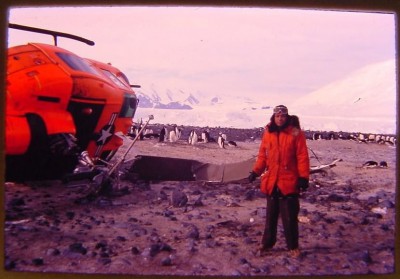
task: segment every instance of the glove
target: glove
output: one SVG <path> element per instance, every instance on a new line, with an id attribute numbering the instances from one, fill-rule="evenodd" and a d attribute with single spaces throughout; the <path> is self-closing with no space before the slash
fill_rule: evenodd
<path id="1" fill-rule="evenodd" d="M 299 177 L 297 181 L 297 188 L 301 191 L 306 191 L 309 186 L 309 180 L 305 178 L 301 177 Z"/>
<path id="2" fill-rule="evenodd" d="M 255 180 L 258 176 L 258 174 L 253 171 L 251 171 L 249 176 L 248 177 L 249 182 L 252 183 L 254 180 L 255 182 Z"/>

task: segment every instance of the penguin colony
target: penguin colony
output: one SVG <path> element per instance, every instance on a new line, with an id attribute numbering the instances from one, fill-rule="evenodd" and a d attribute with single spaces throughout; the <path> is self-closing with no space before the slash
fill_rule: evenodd
<path id="1" fill-rule="evenodd" d="M 350 140 L 355 142 L 368 144 L 371 143 L 386 145 L 390 147 L 396 147 L 397 143 L 397 139 L 394 135 L 372 134 L 359 133 L 339 132 L 313 131 L 305 130 L 305 135 L 308 140 Z M 227 147 L 237 147 L 237 142 L 227 139 L 227 134 L 220 131 L 214 139 L 210 134 L 210 129 L 206 128 L 198 128 L 196 129 L 192 129 L 184 134 L 187 139 L 187 143 L 191 145 L 196 145 L 200 143 L 206 143 L 213 142 L 217 143 L 219 147 L 223 149 Z M 184 131 L 175 124 L 173 125 L 166 125 L 161 127 L 158 134 L 153 130 L 155 129 L 147 128 L 140 137 L 141 140 L 145 138 L 158 138 L 158 142 L 169 142 L 174 143 L 181 139 Z M 134 137 L 138 132 L 143 124 L 139 124 L 137 128 L 134 124 L 128 131 L 128 136 Z M 257 138 L 262 136 L 263 129 L 261 127 L 257 132 Z M 249 135 L 249 138 L 243 140 L 255 140 L 255 136 Z M 250 131 L 253 129 L 247 129 Z"/>
<path id="2" fill-rule="evenodd" d="M 200 143 L 218 143 L 219 147 L 223 149 L 227 146 L 233 147 L 237 147 L 237 143 L 232 140 L 227 141 L 227 135 L 219 131 L 217 139 L 210 137 L 210 129 L 199 129 L 191 129 L 188 135 L 187 143 L 191 145 L 196 145 Z M 155 133 L 153 129 L 150 128 L 146 129 L 140 137 L 141 140 L 148 138 L 148 139 L 157 138 L 159 142 L 168 142 L 172 143 L 176 142 L 182 138 L 183 130 L 176 125 L 166 125 L 161 127 L 159 133 Z M 137 127 L 133 125 L 131 126 L 127 134 L 127 135 L 134 138 L 140 130 L 140 125 Z"/>
<path id="3" fill-rule="evenodd" d="M 372 143 L 383 144 L 394 147 L 397 145 L 397 140 L 395 136 L 391 135 L 372 134 L 358 133 L 336 132 L 311 131 L 305 131 L 306 138 L 309 140 L 349 140 L 361 143 Z"/>

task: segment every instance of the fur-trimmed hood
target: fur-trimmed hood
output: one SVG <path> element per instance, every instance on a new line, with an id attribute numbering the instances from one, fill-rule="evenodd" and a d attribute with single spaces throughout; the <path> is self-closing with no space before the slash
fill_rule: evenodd
<path id="1" fill-rule="evenodd" d="M 300 124 L 299 117 L 295 115 L 288 115 L 286 123 L 281 127 L 277 126 L 274 119 L 274 115 L 272 115 L 270 121 L 271 122 L 267 124 L 266 128 L 270 133 L 280 131 L 285 129 L 289 126 L 291 126 L 300 129 Z"/>

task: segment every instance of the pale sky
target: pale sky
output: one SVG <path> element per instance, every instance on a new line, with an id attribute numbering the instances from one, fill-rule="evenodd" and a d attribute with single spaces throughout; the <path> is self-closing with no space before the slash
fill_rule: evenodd
<path id="1" fill-rule="evenodd" d="M 29 8 L 20 8 L 10 9 L 8 22 L 69 33 L 95 41 L 95 47 L 67 39 L 59 39 L 58 45 L 76 53 L 80 56 L 111 63 L 126 73 L 132 84 L 140 84 L 145 92 L 153 86 L 159 90 L 183 90 L 187 92 L 202 92 L 208 95 L 217 94 L 251 96 L 255 98 L 275 98 L 285 100 L 296 98 L 316 90 L 329 83 L 345 77 L 353 71 L 367 65 L 395 58 L 395 14 L 364 13 L 285 9 L 248 8 L 184 7 L 125 7 Z M 35 42 L 53 43 L 53 37 L 9 29 L 9 46 Z"/>

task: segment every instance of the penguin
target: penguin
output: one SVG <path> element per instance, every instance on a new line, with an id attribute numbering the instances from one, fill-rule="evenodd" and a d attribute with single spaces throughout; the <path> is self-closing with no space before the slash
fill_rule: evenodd
<path id="1" fill-rule="evenodd" d="M 355 134 L 350 134 L 349 136 L 349 140 L 353 141 L 357 141 L 357 136 L 353 135 Z"/>
<path id="2" fill-rule="evenodd" d="M 197 144 L 198 140 L 198 136 L 195 130 L 192 130 L 190 133 L 188 140 L 188 143 L 192 145 L 193 145 Z"/>
<path id="3" fill-rule="evenodd" d="M 322 139 L 322 137 L 321 133 L 315 132 L 317 133 L 313 133 L 312 139 L 314 140 L 318 140 Z"/>
<path id="4" fill-rule="evenodd" d="M 379 167 L 383 168 L 387 168 L 388 166 L 387 162 L 386 161 L 382 161 L 379 163 Z"/>
<path id="5" fill-rule="evenodd" d="M 204 143 L 208 143 L 210 140 L 210 136 L 208 131 L 206 130 L 204 131 L 203 132 L 201 136 L 202 140 Z"/>
<path id="6" fill-rule="evenodd" d="M 348 133 L 342 132 L 340 132 L 339 135 L 339 139 L 342 140 L 350 140 L 351 138 L 351 137 Z"/>
<path id="7" fill-rule="evenodd" d="M 228 141 L 228 146 L 232 146 L 237 147 L 237 145 L 235 141 Z"/>
<path id="8" fill-rule="evenodd" d="M 335 140 L 336 138 L 335 134 L 333 133 L 329 133 L 328 136 L 328 138 L 326 139 L 331 140 Z"/>
<path id="9" fill-rule="evenodd" d="M 144 132 L 144 135 L 153 134 L 154 134 L 154 133 L 153 129 L 147 128 L 146 128 Z"/>
<path id="10" fill-rule="evenodd" d="M 227 141 L 227 135 L 224 133 L 221 134 L 221 135 L 224 140 Z"/>
<path id="11" fill-rule="evenodd" d="M 380 135 L 377 135 L 375 139 L 376 143 L 380 144 L 384 144 L 385 143 L 384 136 Z"/>
<path id="12" fill-rule="evenodd" d="M 378 166 L 378 163 L 375 161 L 369 161 L 365 162 L 362 166 L 364 168 L 373 168 Z"/>
<path id="13" fill-rule="evenodd" d="M 189 134 L 188 141 L 189 144 L 192 144 L 193 134 L 194 136 L 194 130 L 191 130 Z"/>
<path id="14" fill-rule="evenodd" d="M 179 138 L 180 140 L 181 134 L 181 129 L 179 128 L 175 125 L 175 133 L 178 141 Z"/>
<path id="15" fill-rule="evenodd" d="M 139 139 L 142 140 L 144 139 L 144 133 L 143 132 L 139 135 Z M 137 133 L 139 133 L 142 129 L 144 126 L 143 122 L 140 126 L 140 128 Z"/>
<path id="16" fill-rule="evenodd" d="M 376 136 L 373 134 L 369 134 L 367 141 L 370 142 L 375 142 L 376 140 Z"/>
<path id="17" fill-rule="evenodd" d="M 135 125 L 131 125 L 130 129 L 129 127 L 128 136 L 129 136 L 134 138 L 136 135 L 136 129 Z"/>
<path id="18" fill-rule="evenodd" d="M 177 142 L 178 139 L 175 128 L 173 131 L 172 129 L 169 133 L 169 141 L 172 142 Z"/>
<path id="19" fill-rule="evenodd" d="M 225 140 L 221 132 L 218 137 L 218 144 L 220 148 L 225 148 Z"/>
<path id="20" fill-rule="evenodd" d="M 144 134 L 144 138 L 149 139 L 159 138 L 159 134 L 153 132 L 149 132 Z"/>
<path id="21" fill-rule="evenodd" d="M 387 138 L 386 143 L 387 145 L 392 146 L 396 146 L 396 141 L 395 137 L 391 136 Z"/>
<path id="22" fill-rule="evenodd" d="M 159 142 L 164 142 L 165 140 L 165 138 L 167 134 L 167 130 L 165 126 L 161 129 L 159 137 Z"/>
<path id="23" fill-rule="evenodd" d="M 358 142 L 361 143 L 367 143 L 367 142 L 366 138 L 364 134 L 360 133 L 358 136 Z"/>

